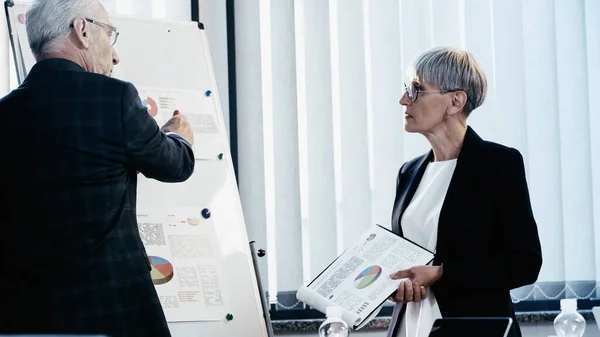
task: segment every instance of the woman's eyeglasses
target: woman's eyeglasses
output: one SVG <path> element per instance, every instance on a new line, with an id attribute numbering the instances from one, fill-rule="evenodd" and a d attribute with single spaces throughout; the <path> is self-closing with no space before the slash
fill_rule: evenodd
<path id="1" fill-rule="evenodd" d="M 448 90 L 444 91 L 436 91 L 422 90 L 418 85 L 414 85 L 416 84 L 412 82 L 411 83 L 407 85 L 408 84 L 404 83 L 405 90 L 409 99 L 411 102 L 415 102 L 417 100 L 419 93 L 447 93 L 451 92 L 462 91 L 461 89 Z"/>

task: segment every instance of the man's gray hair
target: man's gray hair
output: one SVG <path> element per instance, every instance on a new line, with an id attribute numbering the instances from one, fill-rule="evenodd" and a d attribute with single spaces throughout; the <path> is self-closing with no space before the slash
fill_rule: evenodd
<path id="1" fill-rule="evenodd" d="M 84 18 L 89 16 L 95 12 L 100 4 L 97 0 L 35 0 L 30 6 L 26 14 L 26 28 L 30 47 L 36 59 L 40 60 L 48 57 L 48 53 L 60 49 L 60 42 L 70 34 L 73 21 L 78 18 Z"/>
<path id="2" fill-rule="evenodd" d="M 485 74 L 482 69 L 471 54 L 461 49 L 450 47 L 438 47 L 427 51 L 420 55 L 415 62 L 413 75 L 417 81 L 423 81 L 435 85 L 442 91 L 453 91 L 460 90 L 465 92 L 468 98 L 463 111 L 467 116 L 484 102 L 486 96 L 487 86 L 487 82 Z"/>

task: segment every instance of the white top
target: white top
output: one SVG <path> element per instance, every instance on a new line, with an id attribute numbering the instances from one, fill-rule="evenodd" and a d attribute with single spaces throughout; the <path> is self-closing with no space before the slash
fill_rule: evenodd
<path id="1" fill-rule="evenodd" d="M 440 213 L 456 164 L 457 160 L 453 159 L 448 161 L 432 162 L 428 164 L 421 181 L 409 205 L 401 217 L 401 225 L 404 236 L 414 242 L 435 253 L 437 241 L 437 232 Z M 407 302 L 406 312 L 400 323 L 397 337 L 427 337 L 435 320 L 442 317 L 433 292 L 428 287 L 426 299 L 419 302 Z"/>

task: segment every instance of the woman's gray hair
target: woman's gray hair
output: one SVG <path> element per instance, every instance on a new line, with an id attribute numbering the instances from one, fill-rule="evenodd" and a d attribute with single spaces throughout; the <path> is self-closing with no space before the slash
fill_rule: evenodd
<path id="1" fill-rule="evenodd" d="M 47 58 L 49 52 L 55 51 L 61 47 L 60 40 L 66 38 L 71 32 L 71 25 L 75 19 L 88 17 L 95 12 L 101 4 L 96 0 L 35 0 L 30 6 L 26 14 L 26 28 L 30 47 L 37 60 Z"/>
<path id="2" fill-rule="evenodd" d="M 467 101 L 463 111 L 467 116 L 484 102 L 486 96 L 487 86 L 487 82 L 485 74 L 482 69 L 471 54 L 461 49 L 449 47 L 438 47 L 427 51 L 422 54 L 416 59 L 413 71 L 414 79 L 435 85 L 442 91 L 454 91 L 458 90 L 463 91 L 467 94 Z"/>

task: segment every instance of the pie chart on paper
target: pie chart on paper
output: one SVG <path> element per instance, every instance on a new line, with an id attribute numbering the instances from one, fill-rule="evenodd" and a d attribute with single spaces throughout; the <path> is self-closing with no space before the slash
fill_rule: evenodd
<path id="1" fill-rule="evenodd" d="M 156 116 L 158 113 L 158 106 L 154 99 L 153 99 L 150 97 L 145 97 L 147 98 L 143 99 L 142 104 L 147 107 L 148 111 L 152 117 L 156 117 Z"/>
<path id="2" fill-rule="evenodd" d="M 165 259 L 160 257 L 154 256 L 149 256 L 148 258 L 152 268 L 150 274 L 151 272 L 151 277 L 153 284 L 157 285 L 164 284 L 168 282 L 173 278 L 174 274 L 173 267 L 171 263 Z"/>
<path id="3" fill-rule="evenodd" d="M 382 272 L 381 266 L 374 265 L 369 267 L 364 270 L 355 278 L 354 282 L 357 289 L 363 289 L 371 285 L 378 279 Z"/>

